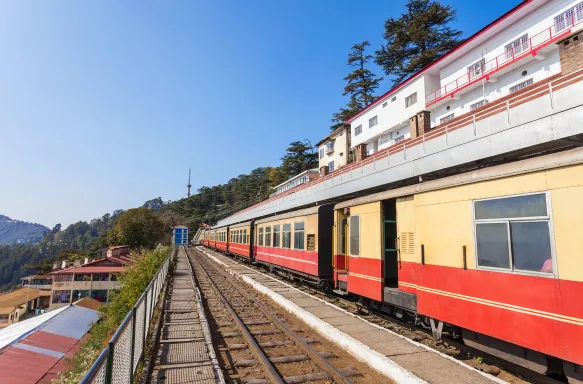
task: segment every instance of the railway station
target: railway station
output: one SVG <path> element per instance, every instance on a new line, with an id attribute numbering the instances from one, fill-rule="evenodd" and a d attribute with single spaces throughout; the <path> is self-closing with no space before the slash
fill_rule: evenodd
<path id="1" fill-rule="evenodd" d="M 276 186 L 268 198 L 196 228 L 177 226 L 163 236 L 174 245 L 147 287 L 80 382 L 87 384 L 157 383 L 252 384 L 348 383 L 475 384 L 500 383 L 583 384 L 583 235 L 583 2 L 579 0 L 524 0 L 435 61 L 384 93 L 316 143 L 318 169 L 307 169 Z M 116 274 L 134 261 L 127 246 L 123 257 L 111 256 L 51 273 L 63 296 L 59 302 L 53 292 L 51 306 L 71 308 L 70 291 L 84 297 L 99 289 L 105 306 L 120 289 Z M 6 342 L 15 362 L 19 348 L 41 356 L 48 370 L 68 352 L 33 344 L 24 334 Z M 77 345 L 98 312 L 77 308 L 86 314 L 82 332 L 69 344 Z M 38 331 L 36 323 L 25 323 L 21 328 Z M 7 309 L 6 325 L 15 321 Z"/>

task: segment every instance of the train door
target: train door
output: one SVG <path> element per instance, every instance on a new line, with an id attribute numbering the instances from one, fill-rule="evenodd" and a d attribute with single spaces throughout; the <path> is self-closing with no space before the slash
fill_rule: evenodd
<path id="1" fill-rule="evenodd" d="M 398 266 L 397 233 L 396 199 L 382 201 L 383 216 L 382 214 L 383 226 L 383 251 L 384 277 L 385 286 L 391 288 L 398 288 Z"/>
<path id="2" fill-rule="evenodd" d="M 348 218 L 345 214 L 346 212 L 338 211 L 336 212 L 337 216 L 335 238 L 336 244 L 335 248 L 334 261 L 335 283 L 336 288 L 335 292 L 342 294 L 346 294 L 348 291 L 348 276 L 349 264 L 348 243 Z"/>

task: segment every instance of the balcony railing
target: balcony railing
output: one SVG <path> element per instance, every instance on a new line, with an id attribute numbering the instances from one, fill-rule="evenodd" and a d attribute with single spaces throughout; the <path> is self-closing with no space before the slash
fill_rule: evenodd
<path id="1" fill-rule="evenodd" d="M 512 47 L 511 49 L 505 49 L 505 52 L 488 61 L 485 62 L 480 66 L 438 89 L 426 95 L 426 105 L 427 107 L 455 94 L 465 88 L 484 79 L 489 79 L 492 74 L 529 55 L 535 56 L 538 50 L 570 34 L 571 28 L 583 21 L 583 10 L 578 10 L 569 15 L 570 17 L 559 20 L 552 26 Z"/>

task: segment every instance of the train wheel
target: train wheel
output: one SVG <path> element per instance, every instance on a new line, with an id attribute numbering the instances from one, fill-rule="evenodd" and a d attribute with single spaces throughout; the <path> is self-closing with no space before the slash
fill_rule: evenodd
<path id="1" fill-rule="evenodd" d="M 318 289 L 324 292 L 329 292 L 330 289 L 328 281 L 323 279 L 320 279 L 317 284 Z"/>

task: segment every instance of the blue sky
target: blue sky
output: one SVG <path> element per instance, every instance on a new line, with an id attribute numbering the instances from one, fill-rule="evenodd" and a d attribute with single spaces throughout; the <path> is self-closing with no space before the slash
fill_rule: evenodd
<path id="1" fill-rule="evenodd" d="M 0 214 L 53 227 L 56 222 L 66 225 L 79 220 L 90 220 L 114 209 L 135 207 L 154 197 L 174 200 L 185 196 L 188 167 L 193 167 L 192 182 L 194 189 L 217 184 L 261 166 L 277 165 L 289 141 L 307 138 L 314 143 L 329 132 L 331 114 L 347 102 L 342 95 L 348 50 L 354 44 L 368 39 L 374 50 L 381 45 L 384 21 L 403 12 L 405 0 L 363 1 L 334 0 L 164 1 L 12 1 L 0 2 Z M 487 7 L 475 2 L 447 0 L 459 13 L 455 25 L 467 38 L 520 1 L 490 0 Z M 388 91 L 388 80 L 377 93 Z"/>

